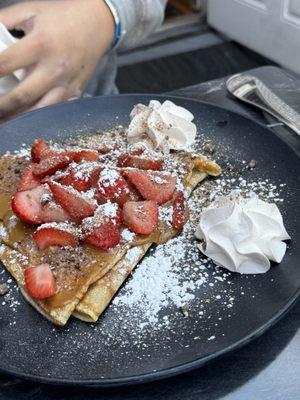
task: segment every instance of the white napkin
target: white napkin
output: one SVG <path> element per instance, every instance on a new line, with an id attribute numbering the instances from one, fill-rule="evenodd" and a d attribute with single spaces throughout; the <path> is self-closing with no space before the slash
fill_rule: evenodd
<path id="1" fill-rule="evenodd" d="M 14 88 L 19 82 L 20 81 L 24 79 L 26 72 L 22 69 L 18 69 L 20 70 L 15 71 L 11 74 L 4 77 L 0 78 L 0 95 L 3 95 Z M 1 53 L 6 49 L 13 44 L 17 43 L 17 39 L 13 37 L 2 23 L 0 23 L 0 53 Z"/>

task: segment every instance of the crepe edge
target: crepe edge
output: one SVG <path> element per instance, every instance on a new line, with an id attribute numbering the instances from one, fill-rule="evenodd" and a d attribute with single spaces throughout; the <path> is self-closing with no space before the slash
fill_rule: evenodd
<path id="1" fill-rule="evenodd" d="M 46 318 L 54 324 L 60 326 L 64 326 L 68 321 L 77 305 L 84 296 L 92 284 L 100 279 L 123 258 L 128 248 L 121 249 L 114 260 L 104 268 L 96 274 L 90 275 L 84 285 L 76 293 L 73 300 L 69 302 L 62 307 L 51 310 L 50 311 L 45 308 L 40 301 L 36 300 L 29 295 L 25 288 L 24 275 L 24 268 L 22 263 L 18 260 L 18 256 L 26 257 L 26 265 L 29 265 L 28 258 L 19 251 L 6 244 L 2 243 L 1 245 L 3 250 L 0 255 L 0 259 L 7 270 L 13 277 L 18 285 L 22 294 L 27 302 Z"/>
<path id="2" fill-rule="evenodd" d="M 100 316 L 108 306 L 120 288 L 150 248 L 153 243 L 147 243 L 142 245 L 131 247 L 126 254 L 104 277 L 100 279 L 91 286 L 81 302 L 78 303 L 74 312 L 73 311 L 73 316 L 85 322 L 97 322 Z M 97 304 L 96 311 L 95 308 L 95 304 Z"/>

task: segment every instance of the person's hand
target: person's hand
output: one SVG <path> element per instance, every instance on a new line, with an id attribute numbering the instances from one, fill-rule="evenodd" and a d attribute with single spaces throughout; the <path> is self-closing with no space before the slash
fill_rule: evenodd
<path id="1" fill-rule="evenodd" d="M 93 73 L 99 60 L 111 43 L 114 35 L 114 20 L 109 9 L 103 0 L 61 0 L 57 1 L 43 1 L 23 3 L 0 10 L 0 21 L 9 29 L 18 29 L 26 32 L 23 38 L 0 54 L 0 77 L 9 74 L 21 68 L 25 68 L 28 72 L 27 77 L 11 91 L 0 98 L 0 115 L 3 116 L 41 107 L 81 96 Z"/>

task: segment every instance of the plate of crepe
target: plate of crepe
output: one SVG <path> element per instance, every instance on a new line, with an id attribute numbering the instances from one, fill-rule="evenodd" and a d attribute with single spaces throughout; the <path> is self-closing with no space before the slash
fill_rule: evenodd
<path id="1" fill-rule="evenodd" d="M 0 319 L 2 335 L 0 341 L 1 371 L 36 381 L 60 384 L 111 386 L 149 381 L 178 374 L 203 365 L 250 341 L 276 322 L 296 300 L 300 286 L 300 273 L 297 267 L 299 252 L 299 208 L 297 204 L 299 193 L 299 156 L 286 144 L 269 130 L 241 116 L 214 106 L 183 98 L 143 95 L 124 95 L 80 100 L 46 108 L 36 112 L 25 114 L 1 126 L 1 154 L 7 154 L 1 161 L 1 257 L 0 282 L 9 291 L 2 296 Z M 40 138 L 51 145 L 59 162 L 78 163 L 77 157 L 88 147 L 93 151 L 102 143 L 101 157 L 105 158 L 109 170 L 112 166 L 106 139 L 108 131 L 116 143 L 126 136 L 132 109 L 137 104 L 148 104 L 151 99 L 162 101 L 170 100 L 192 113 L 198 134 L 190 152 L 179 155 L 163 153 L 164 162 L 174 174 L 182 174 L 183 178 L 176 190 L 185 192 L 189 211 L 189 219 L 184 215 L 185 225 L 161 230 L 160 240 L 156 232 L 135 242 L 129 229 L 132 218 L 121 230 L 117 250 L 100 255 L 81 246 L 91 243 L 91 232 L 79 238 L 71 251 L 65 252 L 55 246 L 47 255 L 33 252 L 32 227 L 15 228 L 16 222 L 7 218 L 8 203 L 3 193 L 11 198 L 16 189 L 16 177 L 23 173 L 23 160 L 29 158 L 28 151 L 35 139 Z M 257 196 L 261 199 L 277 205 L 283 217 L 285 227 L 291 239 L 288 243 L 286 255 L 280 264 L 271 263 L 271 268 L 264 274 L 241 274 L 217 265 L 204 254 L 203 243 L 195 235 L 202 210 L 221 196 L 226 196 L 235 191 L 244 196 Z M 66 274 L 81 282 L 80 290 L 66 290 L 48 299 L 34 299 L 24 282 L 22 264 L 30 263 L 35 259 L 40 263 L 63 263 Z M 122 174 L 135 188 L 139 189 L 135 174 L 136 164 L 130 166 L 122 153 L 122 167 L 128 168 Z M 172 219 L 169 208 L 160 206 L 158 223 Z M 62 183 L 43 181 L 41 185 L 50 185 L 56 201 Z M 68 198 L 63 210 L 70 212 L 78 229 L 78 209 L 74 215 Z M 14 246 L 6 236 L 5 228 L 14 230 L 14 235 L 24 235 L 13 239 Z M 58 228 L 48 223 L 38 227 L 39 237 L 47 229 Z M 156 183 L 163 184 L 164 180 L 158 172 L 150 172 Z M 47 179 L 47 174 L 40 165 L 36 178 Z M 59 289 L 67 283 L 56 273 L 55 277 Z M 74 152 L 64 155 L 66 143 Z M 49 221 L 44 217 L 36 220 L 37 225 Z M 47 201 L 49 193 L 44 191 L 40 197 Z M 82 171 L 72 170 L 78 179 Z M 143 199 L 149 200 L 142 187 Z M 66 176 L 56 176 L 59 182 Z M 26 218 L 30 207 L 26 204 Z M 81 214 L 85 205 L 81 203 Z M 175 159 L 174 165 L 168 159 Z"/>

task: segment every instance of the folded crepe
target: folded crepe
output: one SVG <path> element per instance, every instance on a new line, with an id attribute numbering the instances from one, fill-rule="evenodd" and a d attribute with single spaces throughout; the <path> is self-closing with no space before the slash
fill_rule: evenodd
<path id="1" fill-rule="evenodd" d="M 16 280 L 25 299 L 44 316 L 56 325 L 64 326 L 72 314 L 85 321 L 96 321 L 105 309 L 121 286 L 153 243 L 162 243 L 177 235 L 180 231 L 169 226 L 148 236 L 139 237 L 131 244 L 121 244 L 111 251 L 104 251 L 82 244 L 75 248 L 68 248 L 50 247 L 42 252 L 37 249 L 32 238 L 33 228 L 24 224 L 13 214 L 10 205 L 11 198 L 16 190 L 19 177 L 30 162 L 23 157 L 5 156 L 0 159 L 0 217 L 1 221 L 0 234 L 2 244 L 0 248 L 0 258 L 4 265 Z M 56 268 L 56 279 L 59 291 L 52 297 L 42 300 L 33 299 L 27 292 L 24 280 L 24 269 L 30 265 L 37 265 L 43 263 L 48 263 Z M 174 155 L 175 164 L 181 163 L 185 166 L 183 185 L 190 194 L 194 187 L 209 175 L 217 176 L 222 171 L 218 165 L 202 156 L 196 156 L 189 153 L 181 153 L 180 157 Z"/>
<path id="2" fill-rule="evenodd" d="M 131 247 L 120 261 L 103 277 L 90 286 L 87 292 L 82 299 L 77 305 L 72 315 L 77 318 L 86 322 L 96 322 L 100 316 L 108 306 L 120 288 L 130 275 L 145 255 L 153 243 L 147 243 Z M 186 183 L 186 189 L 190 195 L 195 187 L 209 175 L 207 173 L 197 169 L 193 169 Z M 178 233 L 174 228 L 171 233 L 169 230 L 167 239 L 161 241 L 164 242 L 170 239 Z"/>

